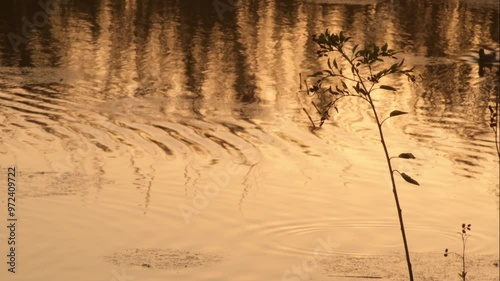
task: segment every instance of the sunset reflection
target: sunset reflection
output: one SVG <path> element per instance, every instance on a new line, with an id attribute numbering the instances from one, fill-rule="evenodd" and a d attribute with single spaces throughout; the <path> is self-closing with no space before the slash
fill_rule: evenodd
<path id="1" fill-rule="evenodd" d="M 471 280 L 492 280 L 497 277 L 499 248 L 499 162 L 488 108 L 498 99 L 500 18 L 498 1 L 480 0 L 383 1 L 323 0 L 213 0 L 158 1 L 74 0 L 6 1 L 0 3 L 0 107 L 0 149 L 4 176 L 12 165 L 18 169 L 19 239 L 16 280 L 122 280 L 126 276 L 135 276 L 133 280 L 310 280 L 380 278 L 386 280 L 407 280 L 404 256 L 390 182 L 372 110 L 357 99 L 344 99 L 319 131 L 313 128 L 305 110 L 317 124 L 321 118 L 311 102 L 326 106 L 330 97 L 318 100 L 306 93 L 316 79 L 309 76 L 327 65 L 326 58 L 318 58 L 312 37 L 327 30 L 337 33 L 342 31 L 353 39 L 344 47 L 349 51 L 357 44 L 388 44 L 419 78 L 415 86 L 403 74 L 383 81 L 398 91 L 379 91 L 372 95 L 383 118 L 396 109 L 410 113 L 387 121 L 383 126 L 391 156 L 411 151 L 417 158 L 407 161 L 395 158 L 393 166 L 416 177 L 421 186 L 411 186 L 398 177 L 397 181 L 417 280 L 453 280 L 462 265 L 458 256 L 443 257 L 443 250 L 460 251 L 460 225 L 466 222 L 474 225 L 467 247 Z M 4 257 L 0 278 L 9 278 L 7 232 L 2 232 L 0 251 Z M 478 50 L 482 48 L 495 59 L 480 62 Z M 339 68 L 350 73 L 351 65 L 339 60 Z M 7 185 L 0 200 L 7 210 Z M 291 271 L 300 267 L 304 276 Z"/>

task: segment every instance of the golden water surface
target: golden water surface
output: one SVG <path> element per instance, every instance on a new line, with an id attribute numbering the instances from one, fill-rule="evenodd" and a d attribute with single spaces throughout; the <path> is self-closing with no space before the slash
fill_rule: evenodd
<path id="1" fill-rule="evenodd" d="M 396 177 L 411 252 L 417 272 L 435 261 L 449 261 L 442 256 L 444 249 L 461 252 L 461 223 L 473 224 L 466 252 L 471 255 L 499 257 L 499 169 L 494 134 L 488 125 L 489 108 L 498 94 L 497 65 L 479 70 L 477 49 L 498 53 L 499 17 L 498 1 L 432 0 L 368 1 L 248 0 L 229 1 L 54 0 L 47 11 L 33 1 L 1 1 L 0 6 L 0 162 L 1 171 L 0 274 L 1 280 L 53 281 L 242 280 L 338 280 L 334 276 L 357 276 L 374 274 L 355 270 L 338 274 L 334 269 L 354 257 L 386 257 L 379 267 L 391 271 L 391 257 L 404 264 L 396 273 L 405 276 L 403 247 L 391 185 L 378 133 L 370 109 L 356 99 L 344 99 L 321 130 L 314 131 L 302 108 L 313 108 L 298 79 L 325 67 L 323 60 L 317 60 L 312 36 L 328 28 L 336 33 L 342 30 L 357 42 L 389 43 L 423 79 L 414 87 L 402 76 L 386 82 L 399 90 L 374 94 L 381 117 L 396 109 L 410 113 L 383 123 L 391 155 L 411 151 L 417 160 L 393 159 L 395 168 L 412 176 L 421 186 L 411 185 Z M 8 272 L 7 168 L 17 167 L 16 216 L 16 274 Z M 433 280 L 456 280 L 460 267 L 454 267 L 449 279 L 437 268 Z M 494 259 L 485 261 L 495 273 Z M 386 272 L 385 280 L 400 280 Z M 37 25 L 26 27 L 26 20 Z"/>

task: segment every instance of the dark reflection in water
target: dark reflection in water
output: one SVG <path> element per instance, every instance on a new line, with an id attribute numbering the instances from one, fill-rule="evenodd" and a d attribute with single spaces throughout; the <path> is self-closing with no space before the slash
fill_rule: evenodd
<path id="1" fill-rule="evenodd" d="M 117 142 L 111 143 L 94 136 L 87 139 L 105 154 L 115 151 L 114 145 L 126 144 L 127 134 L 122 129 L 130 130 L 158 148 L 167 157 L 175 158 L 178 149 L 166 139 L 173 139 L 198 152 L 206 150 L 204 145 L 183 136 L 172 128 L 159 125 L 152 126 L 166 134 L 161 137 L 155 136 L 151 129 L 115 121 L 112 116 L 127 116 L 143 126 L 163 119 L 185 125 L 187 120 L 203 120 L 212 116 L 232 116 L 238 123 L 209 121 L 248 143 L 252 136 L 248 129 L 267 133 L 256 120 L 277 124 L 276 116 L 287 116 L 287 120 L 302 120 L 302 100 L 297 94 L 299 73 L 306 73 L 320 68 L 314 54 L 315 47 L 309 38 L 327 27 L 335 31 L 344 30 L 360 42 L 388 43 L 396 49 L 403 50 L 408 63 L 415 65 L 425 79 L 410 101 L 416 115 L 405 130 L 420 141 L 429 143 L 436 135 L 421 133 L 431 126 L 454 134 L 462 139 L 472 141 L 479 152 L 490 144 L 483 139 L 488 128 L 483 126 L 487 107 L 498 91 L 496 71 L 497 65 L 479 69 L 477 49 L 483 48 L 490 52 L 498 52 L 499 30 L 499 10 L 496 1 L 326 1 L 272 1 L 268 0 L 236 1 L 234 7 L 217 12 L 213 1 L 127 1 L 97 0 L 89 1 L 53 0 L 49 15 L 34 1 L 3 1 L 0 5 L 0 75 L 0 105 L 22 116 L 13 126 L 24 127 L 37 126 L 60 139 L 71 138 L 68 131 L 81 132 L 67 125 L 76 120 L 87 126 L 104 130 Z M 215 143 L 231 154 L 241 149 L 232 142 L 190 124 L 186 126 L 198 135 Z M 454 162 L 473 167 L 482 156 L 465 155 L 456 158 Z M 281 134 L 288 143 L 303 144 L 287 134 Z M 317 155 L 306 147 L 301 147 L 306 154 Z M 104 116 L 110 124 L 97 125 Z M 410 126 L 417 129 L 410 132 Z"/>

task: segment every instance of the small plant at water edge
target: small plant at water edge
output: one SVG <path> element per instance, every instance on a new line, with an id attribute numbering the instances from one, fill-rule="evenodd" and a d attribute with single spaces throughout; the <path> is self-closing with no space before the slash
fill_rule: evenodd
<path id="1" fill-rule="evenodd" d="M 468 231 L 471 231 L 471 224 L 467 224 L 463 223 L 461 232 L 457 233 L 460 234 L 462 242 L 462 254 L 454 253 L 455 254 L 459 256 L 462 260 L 462 272 L 458 274 L 462 279 L 462 281 L 466 281 L 466 277 L 467 273 L 466 268 L 466 255 L 465 257 L 466 249 L 466 244 L 469 236 Z M 444 256 L 447 257 L 451 252 L 450 253 L 448 249 L 445 249 Z"/>

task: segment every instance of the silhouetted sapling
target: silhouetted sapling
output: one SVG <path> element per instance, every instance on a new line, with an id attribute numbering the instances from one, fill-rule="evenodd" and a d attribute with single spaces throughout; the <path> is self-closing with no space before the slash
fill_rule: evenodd
<path id="1" fill-rule="evenodd" d="M 398 61 L 396 57 L 397 51 L 388 48 L 387 44 L 380 46 L 369 44 L 358 50 L 359 45 L 355 45 L 351 50 L 346 47 L 351 38 L 345 36 L 342 32 L 338 34 L 330 33 L 327 29 L 324 33 L 313 37 L 313 41 L 317 43 L 320 48 L 317 52 L 318 57 L 326 57 L 327 68 L 308 77 L 314 77 L 316 80 L 311 87 L 307 87 L 307 80 L 304 81 L 309 95 L 316 94 L 323 100 L 327 95 L 331 100 L 326 102 L 326 106 L 318 106 L 313 102 L 314 107 L 321 117 L 319 127 L 330 117 L 330 112 L 333 107 L 338 111 L 336 104 L 345 97 L 355 97 L 367 102 L 371 108 L 375 119 L 385 156 L 390 177 L 402 235 L 410 281 L 414 280 L 401 208 L 399 202 L 394 173 L 398 173 L 406 182 L 416 185 L 420 184 L 407 174 L 394 169 L 391 162 L 392 158 L 412 159 L 416 157 L 411 153 L 404 153 L 391 157 L 388 151 L 382 128 L 383 123 L 390 118 L 406 114 L 404 111 L 394 110 L 382 120 L 377 113 L 376 105 L 372 99 L 372 92 L 380 90 L 396 92 L 397 88 L 380 83 L 385 77 L 393 75 L 405 75 L 410 83 L 416 83 L 416 77 L 413 73 L 413 69 L 404 69 L 404 60 Z M 389 66 L 384 64 L 385 59 L 397 60 L 397 62 Z M 312 124 L 314 129 L 318 128 L 307 111 L 303 108 Z M 343 68 L 340 62 L 347 63 L 347 68 Z"/>

